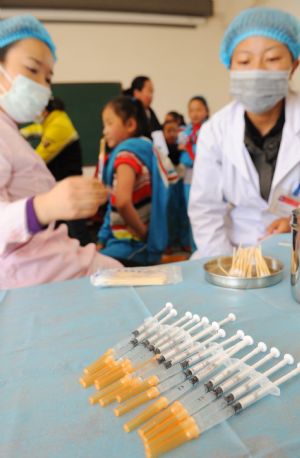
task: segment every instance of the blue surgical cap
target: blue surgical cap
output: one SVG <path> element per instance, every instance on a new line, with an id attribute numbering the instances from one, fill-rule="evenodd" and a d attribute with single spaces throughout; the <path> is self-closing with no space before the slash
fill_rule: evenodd
<path id="1" fill-rule="evenodd" d="M 226 31 L 221 45 L 220 58 L 222 63 L 228 68 L 230 67 L 231 59 L 234 50 L 239 43 L 248 37 L 257 36 L 264 36 L 278 41 L 286 45 L 295 59 L 299 58 L 300 52 L 300 22 L 293 16 L 287 13 L 277 9 L 261 7 L 247 9 L 234 18 Z"/>
<path id="2" fill-rule="evenodd" d="M 14 16 L 6 19 L 0 20 L 0 49 L 10 44 L 23 39 L 30 38 L 34 38 L 38 39 L 43 42 L 49 47 L 52 54 L 56 61 L 56 57 L 55 46 L 48 32 L 44 26 L 39 20 L 34 17 L 30 15 L 22 15 L 18 16 Z"/>

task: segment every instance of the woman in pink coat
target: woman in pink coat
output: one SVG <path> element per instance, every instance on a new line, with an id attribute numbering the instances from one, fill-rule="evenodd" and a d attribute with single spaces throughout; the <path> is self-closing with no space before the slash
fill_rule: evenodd
<path id="1" fill-rule="evenodd" d="M 54 226 L 55 220 L 70 220 L 88 217 L 96 213 L 98 206 L 106 201 L 107 193 L 104 187 L 93 178 L 81 177 L 73 177 L 63 180 L 57 184 L 42 160 L 21 136 L 18 130 L 18 123 L 31 122 L 43 111 L 51 95 L 50 87 L 55 59 L 55 48 L 50 36 L 42 24 L 32 16 L 17 16 L 0 21 L 0 289 L 13 288 L 69 279 L 89 275 L 98 268 L 106 268 L 120 266 L 118 262 L 97 253 L 95 245 L 91 244 L 82 249 L 77 241 L 68 237 L 67 228 L 63 225 L 55 230 Z"/>

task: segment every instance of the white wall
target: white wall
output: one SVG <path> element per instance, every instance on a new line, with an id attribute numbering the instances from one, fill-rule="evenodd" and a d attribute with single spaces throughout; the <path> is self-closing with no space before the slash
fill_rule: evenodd
<path id="1" fill-rule="evenodd" d="M 120 81 L 126 88 L 135 75 L 144 74 L 151 76 L 155 85 L 155 98 L 153 106 L 161 120 L 168 110 L 173 109 L 186 113 L 186 103 L 192 95 L 199 94 L 206 96 L 213 112 L 229 101 L 228 88 L 228 74 L 219 61 L 218 55 L 220 43 L 225 29 L 233 16 L 243 9 L 252 6 L 261 5 L 272 6 L 284 9 L 300 17 L 300 0 L 285 0 L 284 4 L 279 0 L 260 1 L 242 0 L 215 0 L 215 16 L 195 29 L 170 28 L 146 26 L 133 26 L 90 24 L 48 24 L 47 26 L 57 45 L 59 58 L 55 72 L 55 82 L 96 82 Z M 295 79 L 295 89 L 300 88 L 300 70 Z"/>

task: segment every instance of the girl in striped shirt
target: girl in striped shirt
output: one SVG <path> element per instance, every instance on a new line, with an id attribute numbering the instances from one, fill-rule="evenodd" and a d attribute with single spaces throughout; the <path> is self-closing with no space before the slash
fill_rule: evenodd
<path id="1" fill-rule="evenodd" d="M 103 182 L 112 189 L 104 222 L 98 234 L 101 252 L 121 261 L 125 266 L 150 265 L 158 262 L 167 243 L 167 225 L 166 216 L 167 194 L 167 177 L 157 154 L 153 151 L 152 144 L 148 137 L 149 133 L 146 115 L 142 105 L 138 100 L 128 96 L 119 96 L 108 103 L 103 111 L 104 134 L 107 145 L 112 151 L 106 161 L 103 173 Z"/>

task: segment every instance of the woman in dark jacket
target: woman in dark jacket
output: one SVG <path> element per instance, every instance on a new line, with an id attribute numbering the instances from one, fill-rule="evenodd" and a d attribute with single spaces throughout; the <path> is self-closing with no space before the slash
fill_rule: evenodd
<path id="1" fill-rule="evenodd" d="M 138 76 L 134 78 L 131 84 L 131 87 L 123 92 L 126 95 L 130 95 L 141 101 L 145 109 L 149 122 L 149 127 L 151 132 L 158 130 L 161 130 L 161 125 L 155 113 L 151 107 L 151 104 L 153 100 L 153 96 L 154 90 L 153 84 L 150 78 L 146 76 Z"/>

